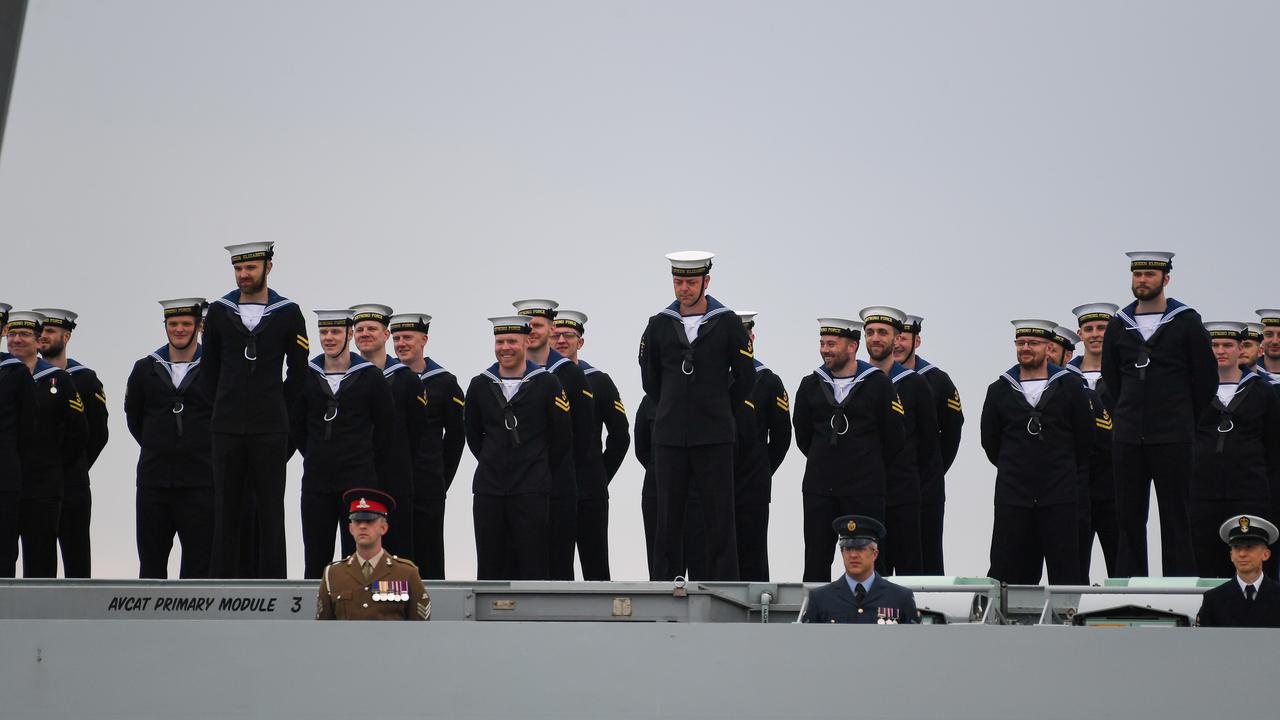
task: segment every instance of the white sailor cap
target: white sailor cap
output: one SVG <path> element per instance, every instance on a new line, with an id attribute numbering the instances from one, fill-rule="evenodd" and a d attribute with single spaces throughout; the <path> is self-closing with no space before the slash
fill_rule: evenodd
<path id="1" fill-rule="evenodd" d="M 34 330 L 38 333 L 46 320 L 45 316 L 40 313 L 32 311 L 11 311 L 8 317 L 7 326 L 10 331 L 16 328 L 26 328 Z"/>
<path id="2" fill-rule="evenodd" d="M 353 325 L 353 312 L 349 309 L 332 309 L 330 310 L 313 310 L 317 317 L 317 326 L 322 328 L 327 327 L 340 327 L 345 328 Z"/>
<path id="3" fill-rule="evenodd" d="M 1061 345 L 1066 349 L 1074 352 L 1076 345 L 1080 342 L 1080 338 L 1076 333 L 1069 329 L 1059 325 L 1054 328 L 1054 341 Z"/>
<path id="4" fill-rule="evenodd" d="M 747 329 L 751 329 L 754 327 L 756 316 L 759 314 L 758 311 L 737 311 L 736 314 L 740 320 Z"/>
<path id="5" fill-rule="evenodd" d="M 1010 322 L 1015 328 L 1015 337 L 1036 337 L 1048 340 L 1054 340 L 1057 324 L 1051 321 L 1039 319 L 1018 319 Z"/>
<path id="6" fill-rule="evenodd" d="M 252 242 L 225 246 L 225 249 L 230 253 L 232 265 L 253 260 L 271 260 L 274 252 L 274 242 Z"/>
<path id="7" fill-rule="evenodd" d="M 665 256 L 671 265 L 672 275 L 679 276 L 703 276 L 708 274 L 712 266 L 712 260 L 716 256 L 708 251 L 683 251 L 670 253 Z"/>
<path id="8" fill-rule="evenodd" d="M 1261 342 L 1264 329 L 1262 323 L 1246 322 L 1245 324 L 1245 339 L 1257 342 Z"/>
<path id="9" fill-rule="evenodd" d="M 1115 314 L 1120 309 L 1118 305 L 1102 302 L 1100 303 L 1092 303 L 1080 305 L 1072 309 L 1072 313 L 1077 319 L 1080 327 L 1089 322 L 1100 321 L 1109 321 Z"/>
<path id="10" fill-rule="evenodd" d="M 1246 327 L 1245 323 L 1232 321 L 1209 321 L 1202 324 L 1212 339 L 1221 339 L 1241 341 L 1245 338 Z"/>
<path id="11" fill-rule="evenodd" d="M 202 318 L 207 299 L 196 297 L 178 298 L 158 301 L 162 307 L 163 317 L 167 318 L 179 316 L 193 316 L 198 320 Z"/>
<path id="12" fill-rule="evenodd" d="M 903 332 L 914 334 L 919 334 L 922 328 L 923 317 L 917 315 L 907 314 L 903 326 Z"/>
<path id="13" fill-rule="evenodd" d="M 820 335 L 828 335 L 848 338 L 856 340 L 860 339 L 864 324 L 859 321 L 841 318 L 827 317 L 817 319 Z"/>
<path id="14" fill-rule="evenodd" d="M 492 323 L 494 335 L 509 334 L 529 334 L 530 330 L 529 319 L 527 316 L 519 315 L 511 315 L 507 316 L 499 316 L 487 318 Z"/>
<path id="15" fill-rule="evenodd" d="M 1257 541 L 1263 542 L 1266 546 L 1273 544 L 1280 538 L 1280 532 L 1274 524 L 1259 516 L 1253 515 L 1239 515 L 1226 520 L 1220 527 L 1219 534 L 1221 539 L 1232 546 L 1240 542 Z"/>
<path id="16" fill-rule="evenodd" d="M 1254 312 L 1259 316 L 1262 326 L 1280 326 L 1280 309 L 1259 309 Z"/>
<path id="17" fill-rule="evenodd" d="M 549 299 L 533 298 L 531 299 L 519 300 L 512 303 L 518 314 L 527 317 L 542 317 L 552 320 L 556 317 L 559 303 Z"/>
<path id="18" fill-rule="evenodd" d="M 45 325 L 59 327 L 68 330 L 75 330 L 78 314 L 72 311 L 58 308 L 35 308 L 32 310 L 45 316 Z"/>
<path id="19" fill-rule="evenodd" d="M 394 313 L 391 307 L 385 305 L 374 303 L 364 303 L 351 306 L 353 324 L 368 320 L 375 321 L 385 326 L 389 325 L 390 320 Z"/>
<path id="20" fill-rule="evenodd" d="M 574 330 L 581 335 L 585 334 L 585 325 L 588 320 L 588 316 L 584 313 L 578 311 L 568 310 L 557 310 L 555 318 L 553 322 L 555 327 L 566 327 Z"/>
<path id="21" fill-rule="evenodd" d="M 425 334 L 429 334 L 429 327 L 433 316 L 421 313 L 401 313 L 392 316 L 389 324 L 389 328 L 392 332 L 415 331 Z"/>
<path id="22" fill-rule="evenodd" d="M 1161 251 L 1135 251 L 1125 253 L 1130 259 L 1131 271 L 1151 269 L 1168 272 L 1172 270 L 1172 259 L 1176 253 Z"/>
<path id="23" fill-rule="evenodd" d="M 859 315 L 864 325 L 875 323 L 887 324 L 900 331 L 904 330 L 904 325 L 907 319 L 906 313 L 896 308 L 885 306 L 870 306 L 861 310 Z"/>

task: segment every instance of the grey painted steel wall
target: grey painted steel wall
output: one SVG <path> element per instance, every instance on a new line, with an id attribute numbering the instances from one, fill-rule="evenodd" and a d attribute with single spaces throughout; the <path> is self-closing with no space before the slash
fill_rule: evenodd
<path id="1" fill-rule="evenodd" d="M 1252 630 L 1087 629 L 983 626 L 911 627 L 715 624 L 417 623 L 309 623 L 291 622 L 0 620 L 0 718 L 349 718 L 353 717 L 544 718 L 1019 718 L 1162 718 L 1251 716 L 1280 700 L 1273 678 L 1280 652 L 1270 634 Z M 360 692 L 357 684 L 376 679 L 377 694 Z"/>

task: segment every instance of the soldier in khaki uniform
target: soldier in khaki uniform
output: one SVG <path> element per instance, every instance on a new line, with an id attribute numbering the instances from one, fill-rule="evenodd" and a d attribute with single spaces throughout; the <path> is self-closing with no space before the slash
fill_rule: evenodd
<path id="1" fill-rule="evenodd" d="M 317 620 L 430 620 L 431 604 L 415 563 L 384 552 L 381 540 L 388 530 L 387 514 L 395 508 L 395 499 L 381 491 L 358 487 L 345 493 L 344 500 L 349 506 L 349 529 L 356 542 L 356 553 L 326 567 L 317 598 Z"/>

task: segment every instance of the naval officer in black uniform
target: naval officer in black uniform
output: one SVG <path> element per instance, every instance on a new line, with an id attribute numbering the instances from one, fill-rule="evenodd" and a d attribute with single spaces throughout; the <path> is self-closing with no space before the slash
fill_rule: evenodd
<path id="1" fill-rule="evenodd" d="M 934 399 L 928 383 L 917 374 L 893 360 L 893 351 L 897 336 L 905 326 L 906 314 L 899 309 L 885 306 L 871 306 L 859 312 L 864 326 L 864 338 L 870 361 L 889 377 L 894 386 L 897 406 L 902 410 L 905 443 L 902 450 L 889 467 L 885 524 L 894 537 L 885 543 L 880 554 L 881 569 L 887 574 L 915 575 L 923 572 L 921 537 L 922 478 L 934 476 L 941 471 L 942 462 L 939 447 L 940 437 Z"/>
<path id="2" fill-rule="evenodd" d="M 1207 409 L 1217 387 L 1217 375 L 1209 339 L 1195 310 L 1164 294 L 1170 279 L 1172 252 L 1130 252 L 1132 289 L 1136 301 L 1112 317 L 1105 334 L 1102 360 L 1103 400 L 1113 416 L 1113 451 L 1120 536 L 1118 574 L 1128 577 L 1148 575 L 1146 526 L 1152 481 L 1155 485 L 1160 517 L 1163 574 L 1167 576 L 1195 575 L 1188 505 L 1196 423 Z"/>
<path id="3" fill-rule="evenodd" d="M 885 527 L 873 518 L 857 515 L 848 515 L 836 519 L 831 525 L 839 537 L 839 545 L 845 571 L 842 577 L 829 584 L 810 591 L 801 619 L 805 623 L 896 624 L 918 624 L 920 619 L 912 591 L 890 582 L 875 571 L 879 543 L 885 539 Z"/>
<path id="4" fill-rule="evenodd" d="M 558 380 L 542 366 L 526 359 L 529 319 L 526 315 L 492 317 L 496 363 L 472 379 L 466 394 L 465 428 L 468 445 L 478 461 L 473 483 L 473 510 L 477 555 L 477 579 L 549 580 L 548 527 L 552 478 L 563 462 L 573 462 L 569 454 L 572 440 L 569 400 Z"/>
<path id="5" fill-rule="evenodd" d="M 84 454 L 78 461 L 74 472 L 66 478 L 58 528 L 58 539 L 62 557 L 64 578 L 87 578 L 91 576 L 90 520 L 92 503 L 89 472 L 108 442 L 108 414 L 104 386 L 94 371 L 67 355 L 67 347 L 77 326 L 78 313 L 58 308 L 35 308 L 46 318 L 40 339 L 41 358 L 66 371 L 71 378 L 84 404 L 88 433 Z"/>
<path id="6" fill-rule="evenodd" d="M 608 486 L 622 463 L 630 444 L 630 432 L 628 418 L 617 387 L 609 375 L 580 358 L 579 353 L 584 344 L 585 325 L 588 319 L 585 313 L 557 309 L 552 336 L 554 350 L 570 360 L 582 370 L 588 385 L 588 397 L 594 407 L 593 424 L 585 440 L 590 446 L 586 464 L 578 470 L 577 484 L 578 488 L 577 547 L 584 580 L 606 581 L 611 579 L 608 545 L 609 497 Z M 582 441 L 575 429 L 575 443 Z"/>
<path id="7" fill-rule="evenodd" d="M 465 444 L 464 423 L 465 396 L 453 374 L 425 354 L 432 316 L 420 313 L 401 313 L 392 317 L 389 327 L 396 357 L 420 376 L 426 400 L 426 415 L 424 433 L 413 461 L 413 507 L 414 547 L 412 555 L 424 579 L 445 579 L 444 524 L 446 494 L 454 479 Z"/>
<path id="8" fill-rule="evenodd" d="M 385 305 L 369 303 L 352 306 L 355 344 L 362 357 L 381 370 L 391 390 L 395 417 L 385 452 L 381 457 L 383 489 L 400 500 L 388 520 L 390 528 L 382 541 L 389 551 L 401 557 L 411 557 L 414 550 L 414 490 L 413 461 L 419 454 L 425 438 L 427 417 L 427 399 L 421 378 L 408 366 L 386 352 L 386 343 L 391 337 L 390 322 L 394 310 Z"/>
<path id="9" fill-rule="evenodd" d="M 20 500 L 23 487 L 23 465 L 22 452 L 31 445 L 35 431 L 35 387 L 31 380 L 31 375 L 22 360 L 6 352 L 0 352 L 0 453 L 5 459 L 0 465 L 0 578 L 11 578 L 15 576 L 21 511 L 22 507 Z M 0 302 L 0 333 L 6 324 L 11 306 Z"/>
<path id="10" fill-rule="evenodd" d="M 1056 325 L 1046 320 L 1017 320 L 1013 322 L 1018 363 L 1003 374 L 988 387 L 980 422 L 982 446 L 990 462 L 997 468 L 989 577 L 1012 584 L 1039 584 L 1042 565 L 1047 565 L 1050 584 L 1074 584 L 1082 581 L 1079 569 L 1078 490 L 1087 473 L 1095 421 L 1080 376 L 1048 362 L 1048 349 L 1054 338 Z"/>
<path id="11" fill-rule="evenodd" d="M 655 554 L 659 576 L 667 580 L 686 571 L 684 542 L 686 521 L 703 522 L 706 541 L 706 580 L 734 581 L 739 575 L 734 515 L 734 475 L 735 409 L 750 398 L 756 376 L 749 338 L 733 311 L 708 294 L 713 253 L 688 251 L 669 254 L 676 301 L 650 318 L 641 340 L 638 357 L 644 390 L 656 400 L 654 435 L 658 507 Z M 685 518 L 690 488 L 696 489 L 702 508 L 701 518 Z"/>
<path id="12" fill-rule="evenodd" d="M 211 399 L 201 378 L 203 352 L 198 338 L 205 298 L 179 298 L 160 301 L 167 343 L 135 363 L 127 382 L 124 407 L 128 429 L 141 448 L 137 466 L 136 535 L 140 578 L 166 579 L 174 535 L 178 537 L 182 550 L 179 578 L 208 578 L 214 530 L 214 497 L 210 444 Z"/>
<path id="13" fill-rule="evenodd" d="M 1232 579 L 1205 593 L 1202 604 L 1196 618 L 1196 625 L 1202 627 L 1280 627 L 1280 582 L 1263 575 L 1263 567 L 1271 558 L 1270 547 L 1280 536 L 1275 525 L 1260 517 L 1246 514 L 1230 518 L 1221 525 L 1219 533 L 1222 540 L 1230 545 L 1230 559 L 1236 570 Z"/>
<path id="14" fill-rule="evenodd" d="M 768 528 L 773 474 L 781 464 L 791 444 L 790 398 L 780 378 L 757 358 L 753 358 L 756 377 L 751 399 L 740 405 L 735 419 L 739 423 L 734 465 L 735 477 L 735 512 L 740 580 L 765 582 L 769 581 Z M 737 312 L 748 335 L 754 356 L 755 327 L 757 312 Z"/>
<path id="15" fill-rule="evenodd" d="M 958 390 L 947 373 L 918 355 L 923 317 L 908 314 L 902 330 L 896 337 L 893 352 L 894 361 L 918 374 L 927 381 L 932 394 L 939 432 L 939 463 L 921 476 L 921 534 L 923 573 L 927 575 L 945 575 L 943 540 L 945 506 L 945 477 L 958 453 L 964 417 Z"/>
<path id="16" fill-rule="evenodd" d="M 1207 322 L 1204 327 L 1210 336 L 1219 376 L 1218 392 L 1197 425 L 1190 496 L 1190 518 L 1197 573 L 1200 577 L 1227 577 L 1232 569 L 1218 538 L 1222 517 L 1269 514 L 1273 503 L 1272 490 L 1280 464 L 1280 398 L 1255 371 L 1243 369 L 1240 364 L 1240 342 L 1245 330 L 1243 322 Z"/>
<path id="17" fill-rule="evenodd" d="M 803 575 L 804 582 L 827 582 L 830 578 L 833 548 L 836 540 L 831 523 L 838 517 L 856 512 L 879 521 L 884 515 L 888 468 L 904 446 L 903 414 L 895 404 L 895 394 L 889 378 L 876 367 L 856 358 L 863 323 L 841 318 L 819 318 L 821 366 L 802 380 L 795 396 L 793 421 L 796 446 L 807 459 L 802 484 L 805 557 Z"/>
<path id="18" fill-rule="evenodd" d="M 1092 303 L 1073 307 L 1072 314 L 1077 318 L 1078 328 L 1076 333 L 1083 351 L 1069 360 L 1066 367 L 1077 371 L 1084 380 L 1095 414 L 1094 445 L 1090 460 L 1088 490 L 1090 536 L 1083 538 L 1085 561 L 1080 569 L 1087 578 L 1090 572 L 1092 545 L 1092 536 L 1096 536 L 1102 551 L 1108 577 L 1116 577 L 1118 572 L 1119 529 L 1116 506 L 1116 493 L 1112 452 L 1114 422 L 1105 400 L 1105 384 L 1101 378 L 1102 349 L 1107 326 L 1119 307 L 1109 303 Z"/>
<path id="19" fill-rule="evenodd" d="M 44 316 L 36 312 L 17 311 L 10 313 L 7 329 L 8 347 L 13 356 L 24 364 L 35 384 L 35 401 L 30 411 L 34 417 L 34 433 L 30 443 L 18 449 L 22 470 L 21 509 L 18 524 L 21 541 L 24 577 L 52 578 L 57 576 L 57 533 L 65 481 L 79 470 L 88 435 L 84 405 L 69 375 L 63 370 L 39 358 L 38 349 Z"/>
<path id="20" fill-rule="evenodd" d="M 290 449 L 288 412 L 311 371 L 307 369 L 309 345 L 305 320 L 296 304 L 267 287 L 273 264 L 273 243 L 261 242 L 228 246 L 238 288 L 211 303 L 204 324 L 203 374 L 214 403 L 211 425 L 215 499 L 215 539 L 211 575 L 225 578 L 241 575 L 241 525 L 246 506 L 255 508 L 257 576 L 263 578 L 287 577 L 284 525 L 285 471 Z"/>
<path id="21" fill-rule="evenodd" d="M 318 334 L 322 352 L 308 362 L 312 374 L 291 411 L 292 441 L 304 458 L 300 506 L 304 548 L 304 578 L 317 578 L 333 560 L 335 531 L 340 534 L 343 556 L 354 551 L 354 539 L 342 530 L 348 506 L 343 498 L 351 488 L 372 484 L 385 485 L 389 464 L 389 449 L 394 439 L 396 418 L 391 389 L 374 363 L 348 350 L 353 319 L 351 310 L 316 310 Z"/>

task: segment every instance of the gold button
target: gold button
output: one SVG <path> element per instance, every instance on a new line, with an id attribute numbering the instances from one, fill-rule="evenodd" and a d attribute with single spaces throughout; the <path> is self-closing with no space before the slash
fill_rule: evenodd
<path id="1" fill-rule="evenodd" d="M 858 608 L 857 612 L 861 615 L 864 611 L 864 609 L 862 608 Z"/>

